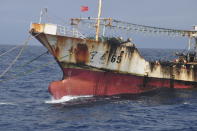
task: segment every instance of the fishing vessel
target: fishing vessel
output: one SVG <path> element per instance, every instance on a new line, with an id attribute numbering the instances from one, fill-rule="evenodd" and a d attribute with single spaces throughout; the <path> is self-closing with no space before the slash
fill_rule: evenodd
<path id="1" fill-rule="evenodd" d="M 70 26 L 62 26 L 55 24 L 39 22 L 39 23 L 31 23 L 30 33 L 47 48 L 50 53 L 52 54 L 62 70 L 63 74 L 62 80 L 50 82 L 48 89 L 51 94 L 55 99 L 59 99 L 65 96 L 81 96 L 85 95 L 100 96 L 108 96 L 124 94 L 138 94 L 154 90 L 162 87 L 169 88 L 193 88 L 197 87 L 197 32 L 196 27 L 192 30 L 181 30 L 161 28 L 141 25 L 115 20 L 111 18 L 101 18 L 102 0 L 99 0 L 98 13 L 98 18 L 72 18 L 70 21 Z M 177 53 L 177 58 L 172 61 L 148 61 L 143 58 L 136 46 L 131 39 L 124 39 L 120 37 L 113 36 L 106 36 L 110 29 L 132 31 L 157 33 L 184 37 L 188 37 L 189 41 L 188 47 L 189 49 L 186 54 Z M 90 37 L 85 35 L 77 28 L 81 25 L 87 25 L 95 30 L 95 37 Z M 196 42 L 193 45 L 191 42 L 192 40 Z"/>

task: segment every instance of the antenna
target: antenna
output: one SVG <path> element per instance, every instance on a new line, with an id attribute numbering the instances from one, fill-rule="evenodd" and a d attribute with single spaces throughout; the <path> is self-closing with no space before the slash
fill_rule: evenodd
<path id="1" fill-rule="evenodd" d="M 188 47 L 188 51 L 192 50 L 191 49 L 191 41 L 192 37 L 190 36 L 189 35 Z"/>
<path id="2" fill-rule="evenodd" d="M 196 61 L 197 59 L 197 33 L 196 33 L 194 34 L 193 35 L 194 40 L 195 38 L 195 42 L 194 46 Z M 194 27 L 193 25 L 194 31 L 197 31 L 197 26 L 195 25 Z"/>
<path id="3" fill-rule="evenodd" d="M 42 21 L 42 17 L 46 15 L 47 15 L 47 8 L 42 8 L 40 14 L 39 23 L 40 25 Z"/>

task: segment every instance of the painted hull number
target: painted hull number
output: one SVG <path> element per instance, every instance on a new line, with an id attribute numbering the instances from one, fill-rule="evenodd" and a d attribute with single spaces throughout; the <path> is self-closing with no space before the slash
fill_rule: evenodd
<path id="1" fill-rule="evenodd" d="M 119 56 L 113 55 L 111 58 L 111 62 L 114 63 L 114 62 L 119 63 L 121 63 L 122 57 L 123 56 Z"/>

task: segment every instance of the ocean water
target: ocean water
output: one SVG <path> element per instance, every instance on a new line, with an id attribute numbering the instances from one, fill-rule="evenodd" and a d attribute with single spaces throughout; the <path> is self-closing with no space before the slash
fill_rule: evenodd
<path id="1" fill-rule="evenodd" d="M 128 131 L 143 130 L 152 131 L 179 130 L 190 131 L 197 130 L 197 89 L 185 90 L 161 89 L 140 95 L 131 96 L 97 97 L 88 96 L 80 97 L 73 97 L 67 96 L 62 99 L 57 101 L 53 100 L 47 90 L 48 84 L 52 81 L 61 79 L 62 73 L 60 69 L 49 54 L 44 55 L 37 60 L 29 64 L 23 65 L 47 50 L 42 47 L 34 46 L 29 46 L 14 66 L 4 77 L 0 79 L 0 131 L 38 131 L 42 130 L 51 131 L 57 130 L 62 131 L 91 131 L 95 130 L 102 131 L 117 130 Z M 142 55 L 151 60 L 168 58 L 173 59 L 173 53 L 177 50 L 171 50 L 141 49 Z M 0 72 L 3 72 L 17 54 L 18 50 L 16 50 L 0 58 L 1 63 L 0 68 Z M 6 46 L 0 45 L 0 54 L 14 46 Z"/>

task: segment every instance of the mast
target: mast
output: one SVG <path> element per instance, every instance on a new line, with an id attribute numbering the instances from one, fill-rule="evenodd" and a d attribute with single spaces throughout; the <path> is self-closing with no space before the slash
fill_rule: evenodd
<path id="1" fill-rule="evenodd" d="M 97 42 L 99 38 L 100 26 L 100 19 L 102 7 L 102 0 L 99 0 L 98 13 L 98 15 L 96 27 L 96 40 Z"/>
<path id="2" fill-rule="evenodd" d="M 42 22 L 42 19 L 44 15 L 46 20 L 47 15 L 47 8 L 42 8 L 40 13 L 39 24 L 43 23 Z"/>
<path id="3" fill-rule="evenodd" d="M 197 61 L 197 33 L 195 33 L 191 36 L 194 38 L 195 42 L 194 46 L 195 54 L 195 58 Z M 192 26 L 194 27 L 194 31 L 197 31 L 197 26 L 195 25 L 196 26 Z"/>
<path id="4" fill-rule="evenodd" d="M 191 49 L 191 41 L 192 37 L 190 36 L 189 35 L 188 47 L 188 51 L 192 50 Z"/>

